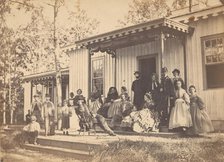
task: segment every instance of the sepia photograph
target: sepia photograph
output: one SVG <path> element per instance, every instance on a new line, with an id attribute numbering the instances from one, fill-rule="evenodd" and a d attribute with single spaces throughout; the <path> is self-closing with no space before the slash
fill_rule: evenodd
<path id="1" fill-rule="evenodd" d="M 224 0 L 0 0 L 0 162 L 130 162 L 224 162 Z"/>

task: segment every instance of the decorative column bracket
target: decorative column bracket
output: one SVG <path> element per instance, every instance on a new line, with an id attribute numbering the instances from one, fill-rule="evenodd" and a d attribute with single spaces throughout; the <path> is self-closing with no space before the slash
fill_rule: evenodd
<path id="1" fill-rule="evenodd" d="M 91 56 L 93 56 L 95 52 L 103 52 L 104 53 L 105 52 L 110 55 L 111 55 L 112 58 L 115 58 L 116 56 L 116 50 L 115 49 L 107 48 L 96 47 L 94 48 L 90 48 L 89 51 Z"/>

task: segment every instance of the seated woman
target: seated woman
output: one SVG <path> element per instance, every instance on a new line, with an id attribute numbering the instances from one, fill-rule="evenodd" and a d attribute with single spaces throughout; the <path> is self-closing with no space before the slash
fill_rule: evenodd
<path id="1" fill-rule="evenodd" d="M 110 127 L 111 125 L 112 129 L 115 125 L 115 123 L 120 123 L 124 117 L 128 116 L 131 112 L 135 109 L 133 104 L 129 101 L 130 98 L 128 94 L 127 93 L 123 93 L 119 96 L 121 96 L 120 106 L 117 110 L 115 115 L 112 118 Z"/>
<path id="2" fill-rule="evenodd" d="M 101 96 L 101 94 L 95 86 L 93 88 L 93 92 L 92 92 L 90 101 L 89 105 L 90 111 L 91 109 L 93 113 L 96 113 L 101 107 L 103 103 Z"/>
<path id="3" fill-rule="evenodd" d="M 190 112 L 189 108 L 190 101 L 189 97 L 187 93 L 182 87 L 182 81 L 180 80 L 176 80 L 175 82 L 175 86 L 176 90 L 175 93 L 176 101 L 175 99 L 175 104 L 174 108 L 172 108 L 170 115 L 169 125 L 169 129 L 181 128 L 184 131 L 186 131 L 186 128 L 188 128 L 192 126 L 192 121 Z"/>
<path id="4" fill-rule="evenodd" d="M 126 128 L 132 128 L 133 131 L 140 133 L 152 131 L 158 131 L 158 127 L 159 121 L 158 114 L 155 110 L 155 108 L 154 103 L 152 99 L 152 95 L 150 93 L 146 93 L 144 96 L 145 103 L 144 104 L 142 108 L 142 110 L 131 112 L 129 116 L 127 116 L 123 119 L 121 123 L 121 127 Z"/>
<path id="5" fill-rule="evenodd" d="M 127 92 L 127 88 L 123 86 L 121 88 L 121 93 L 118 99 L 114 100 L 112 104 L 110 106 L 108 110 L 108 115 L 107 113 L 108 118 L 112 118 L 117 115 L 119 115 L 120 109 L 122 102 L 122 98 L 120 97 L 124 94 L 128 95 L 126 96 L 128 97 L 124 100 L 128 100 L 130 99 Z"/>
<path id="6" fill-rule="evenodd" d="M 110 87 L 109 92 L 108 92 L 106 100 L 102 107 L 99 109 L 98 113 L 102 115 L 103 117 L 107 118 L 108 116 L 108 110 L 112 103 L 119 98 L 117 90 L 115 87 Z"/>

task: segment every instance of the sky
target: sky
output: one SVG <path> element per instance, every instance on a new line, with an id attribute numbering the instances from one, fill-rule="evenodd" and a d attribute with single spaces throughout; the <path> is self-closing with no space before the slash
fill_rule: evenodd
<path id="1" fill-rule="evenodd" d="M 118 20 L 123 19 L 126 14 L 127 14 L 129 8 L 129 4 L 133 1 L 131 0 L 64 0 L 66 1 L 65 7 L 61 8 L 60 19 L 62 23 L 63 24 L 70 23 L 65 21 L 64 22 L 64 17 L 68 16 L 67 15 L 66 10 L 76 10 L 76 5 L 78 1 L 79 1 L 80 5 L 80 8 L 86 10 L 87 13 L 89 17 L 94 18 L 95 18 L 100 22 L 98 30 L 98 33 L 101 33 L 113 30 L 117 28 L 118 28 L 119 24 L 118 25 Z M 20 12 L 16 11 L 18 12 L 11 13 L 8 18 L 8 21 L 11 26 L 15 28 L 22 24 L 26 24 L 30 19 L 30 15 L 26 13 Z M 49 17 L 53 22 L 52 16 L 53 18 L 53 8 L 46 4 L 47 3 L 51 3 L 51 0 L 31 0 L 38 4 L 44 6 L 44 12 L 45 16 Z M 210 5 L 211 4 L 216 3 L 220 0 L 208 0 Z M 167 0 L 167 4 L 171 5 L 173 0 Z"/>

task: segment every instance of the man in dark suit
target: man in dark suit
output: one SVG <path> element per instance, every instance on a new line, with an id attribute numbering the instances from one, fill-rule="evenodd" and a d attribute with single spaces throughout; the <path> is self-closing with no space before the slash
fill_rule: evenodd
<path id="1" fill-rule="evenodd" d="M 140 72 L 138 71 L 137 70 L 134 74 L 136 78 L 136 79 L 137 80 L 133 81 L 132 86 L 132 90 L 134 93 L 134 100 L 133 102 L 137 109 L 138 110 L 140 110 L 143 104 L 144 100 L 144 95 L 145 93 L 143 85 L 141 78 Z"/>
<path id="2" fill-rule="evenodd" d="M 170 112 L 172 108 L 174 105 L 174 101 L 175 93 L 173 83 L 171 78 L 169 78 L 168 74 L 168 70 L 165 66 L 161 71 L 162 76 L 161 81 L 161 89 L 160 89 L 162 101 L 161 104 L 162 114 L 161 125 L 167 125 L 169 124 L 169 120 Z"/>

